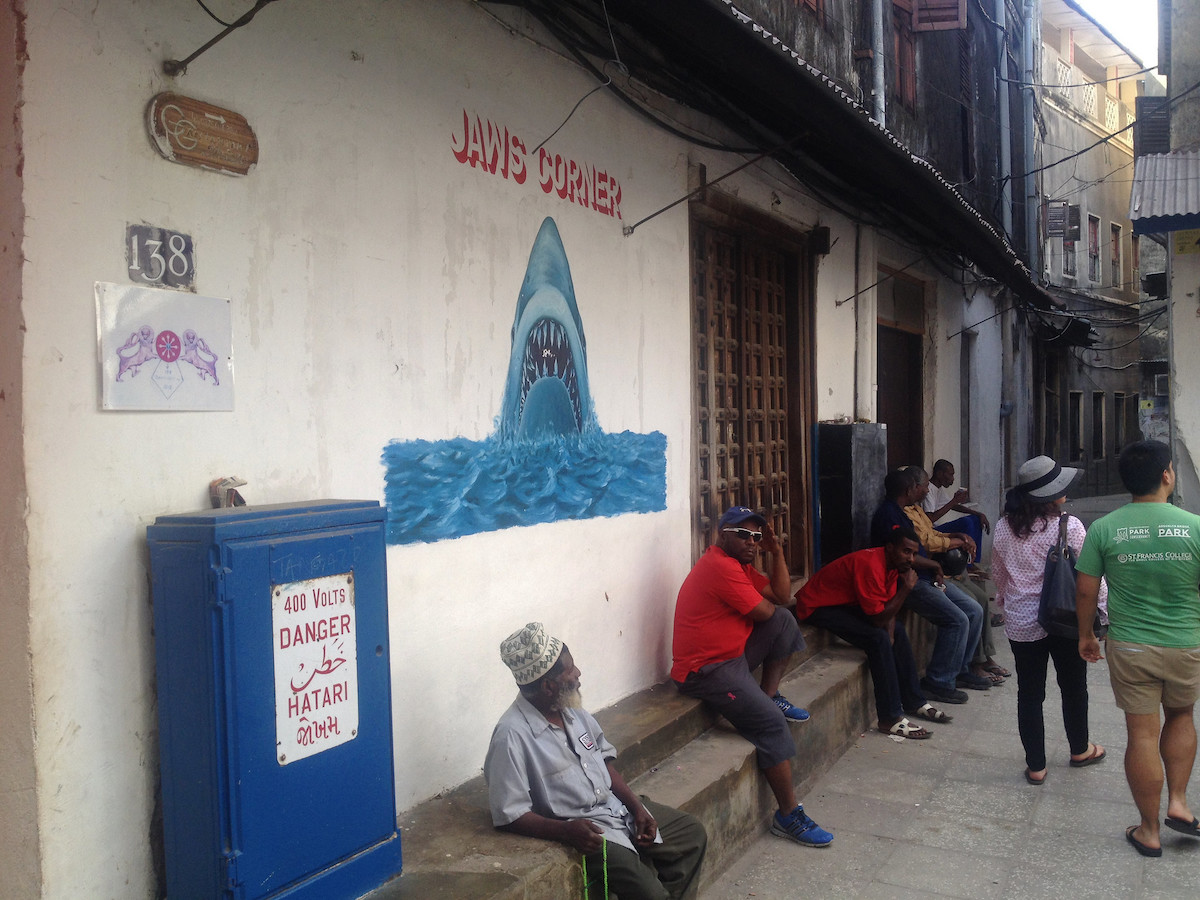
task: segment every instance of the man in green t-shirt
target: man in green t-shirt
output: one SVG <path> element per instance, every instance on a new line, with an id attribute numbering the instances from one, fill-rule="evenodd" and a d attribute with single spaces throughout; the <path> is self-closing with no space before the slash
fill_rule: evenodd
<path id="1" fill-rule="evenodd" d="M 1092 524 L 1078 558 L 1076 604 L 1080 626 L 1079 653 L 1091 663 L 1103 658 L 1092 626 L 1101 576 L 1107 580 L 1110 628 L 1107 639 L 1110 679 L 1117 705 L 1125 712 L 1128 739 L 1125 761 L 1127 780 L 1141 816 L 1140 824 L 1126 829 L 1126 839 L 1142 856 L 1162 856 L 1159 817 L 1165 770 L 1168 799 L 1165 826 L 1190 836 L 1200 838 L 1200 823 L 1187 804 L 1186 792 L 1198 745 L 1192 710 L 1200 692 L 1200 518 L 1167 502 L 1177 481 L 1167 445 L 1157 441 L 1141 441 L 1124 448 L 1117 467 L 1133 501 Z M 1160 730 L 1159 706 L 1166 717 Z"/>

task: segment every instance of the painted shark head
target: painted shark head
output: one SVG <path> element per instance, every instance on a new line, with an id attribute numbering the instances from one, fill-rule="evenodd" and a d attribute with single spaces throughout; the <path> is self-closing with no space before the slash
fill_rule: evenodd
<path id="1" fill-rule="evenodd" d="M 545 218 L 531 249 L 525 277 L 518 296 L 512 335 L 512 348 L 499 427 L 500 437 L 522 439 L 580 433 L 592 425 L 592 406 L 588 383 L 585 339 L 565 250 L 553 219 Z"/>

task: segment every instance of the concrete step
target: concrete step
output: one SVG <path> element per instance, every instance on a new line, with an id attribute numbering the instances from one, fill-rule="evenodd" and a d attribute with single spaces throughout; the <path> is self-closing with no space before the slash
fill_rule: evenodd
<path id="1" fill-rule="evenodd" d="M 610 742 L 619 750 L 617 765 L 635 791 L 698 816 L 707 828 L 710 841 L 701 883 L 716 877 L 767 827 L 775 804 L 756 766 L 753 747 L 699 703 L 680 695 L 669 680 L 632 696 L 596 714 Z M 372 900 L 560 900 L 583 895 L 578 853 L 558 844 L 507 834 L 492 828 L 483 776 L 422 804 L 400 817 L 405 873 L 367 896 Z M 792 766 L 799 796 L 840 757 L 862 731 L 874 724 L 869 678 L 862 652 L 831 641 L 825 631 L 804 627 L 808 649 L 795 657 L 780 689 L 793 703 L 811 710 L 811 720 L 791 726 L 799 749 Z M 924 646 L 921 627 L 909 621 L 914 644 Z M 819 807 L 807 811 L 821 823 Z"/>

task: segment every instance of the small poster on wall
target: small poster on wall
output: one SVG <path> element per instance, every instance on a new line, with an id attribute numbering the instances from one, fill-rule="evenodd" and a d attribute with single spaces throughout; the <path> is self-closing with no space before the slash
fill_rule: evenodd
<path id="1" fill-rule="evenodd" d="M 130 285 L 96 282 L 95 287 L 101 378 L 101 407 L 106 410 L 233 410 L 233 374 L 231 300 Z"/>

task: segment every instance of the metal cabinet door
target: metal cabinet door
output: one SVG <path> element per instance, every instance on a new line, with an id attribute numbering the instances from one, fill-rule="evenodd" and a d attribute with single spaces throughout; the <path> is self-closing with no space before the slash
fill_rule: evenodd
<path id="1" fill-rule="evenodd" d="M 231 726 L 225 742 L 231 801 L 226 838 L 228 862 L 226 884 L 232 897 L 261 898 L 395 834 L 392 768 L 385 561 L 382 528 L 370 525 L 231 541 L 223 546 L 218 576 L 218 617 L 228 715 L 221 717 Z M 305 595 L 304 609 L 279 610 L 288 596 Z M 316 736 L 310 731 L 325 713 L 325 729 Z M 291 730 L 310 728 L 308 743 Z M 300 746 L 301 759 L 284 751 Z"/>

